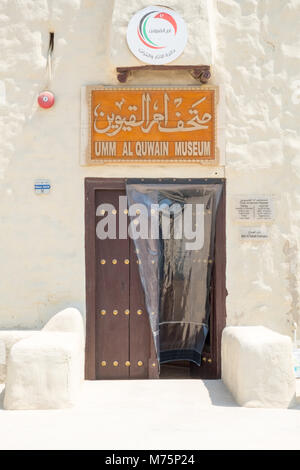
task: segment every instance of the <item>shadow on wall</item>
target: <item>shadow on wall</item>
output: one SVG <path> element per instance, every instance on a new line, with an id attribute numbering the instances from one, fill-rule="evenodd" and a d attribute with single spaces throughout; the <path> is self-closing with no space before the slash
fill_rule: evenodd
<path id="1" fill-rule="evenodd" d="M 225 385 L 222 380 L 202 380 L 209 394 L 211 401 L 212 405 L 216 406 L 227 407 L 238 407 L 238 406 L 233 397 Z"/>
<path id="2" fill-rule="evenodd" d="M 237 404 L 232 395 L 225 385 L 222 380 L 202 380 L 209 394 L 210 399 L 213 406 L 230 407 L 236 407 L 240 408 L 241 407 Z M 295 410 L 300 410 L 300 379 L 298 379 L 297 382 L 296 401 L 288 409 Z"/>

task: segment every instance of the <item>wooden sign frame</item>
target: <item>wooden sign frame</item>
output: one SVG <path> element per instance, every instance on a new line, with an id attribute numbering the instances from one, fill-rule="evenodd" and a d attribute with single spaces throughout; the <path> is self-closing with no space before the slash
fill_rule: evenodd
<path id="1" fill-rule="evenodd" d="M 81 102 L 81 165 L 119 164 L 121 163 L 142 164 L 152 163 L 165 164 L 175 163 L 186 164 L 194 163 L 214 167 L 219 165 L 219 150 L 217 144 L 217 108 L 219 101 L 219 88 L 215 86 L 163 86 L 159 87 L 105 86 L 87 86 L 82 89 Z M 152 155 L 137 155 L 140 144 L 143 144 L 143 153 L 152 151 Z M 161 156 L 158 151 L 154 154 L 153 147 L 157 142 L 161 144 Z M 134 131 L 128 134 L 128 143 L 125 137 L 126 131 Z M 140 123 L 146 122 L 145 113 L 148 120 L 147 127 Z M 111 146 L 102 144 L 104 142 L 113 142 Z M 126 103 L 123 111 L 122 104 Z M 107 154 L 110 150 L 113 154 Z"/>

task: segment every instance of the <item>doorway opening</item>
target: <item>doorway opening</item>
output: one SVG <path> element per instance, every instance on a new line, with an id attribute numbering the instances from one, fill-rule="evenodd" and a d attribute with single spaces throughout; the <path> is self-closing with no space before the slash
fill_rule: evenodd
<path id="1" fill-rule="evenodd" d="M 87 330 L 86 335 L 86 379 L 202 378 L 209 379 L 219 378 L 221 373 L 221 335 L 226 319 L 225 305 L 226 293 L 225 271 L 226 259 L 225 228 L 225 180 L 220 178 L 190 179 L 126 179 L 86 178 L 85 183 L 85 225 Z M 159 210 L 158 226 L 159 235 L 149 241 L 149 237 L 125 237 L 122 225 L 125 215 L 128 226 L 135 223 L 138 217 L 140 225 L 144 205 L 150 209 L 149 203 L 164 203 L 165 207 L 174 209 L 173 201 L 185 208 L 197 202 L 205 221 L 202 245 L 187 252 L 183 247 L 190 239 L 188 233 L 185 240 L 174 237 L 177 220 L 175 211 L 168 212 L 173 238 L 163 238 L 161 230 L 164 222 L 164 210 Z M 102 229 L 108 230 L 109 220 L 115 232 L 111 238 L 100 233 Z M 197 216 L 192 208 L 191 212 L 195 234 Z"/>

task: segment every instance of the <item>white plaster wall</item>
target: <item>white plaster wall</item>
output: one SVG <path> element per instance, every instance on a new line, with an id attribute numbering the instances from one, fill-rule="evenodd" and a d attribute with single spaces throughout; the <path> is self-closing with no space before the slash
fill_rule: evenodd
<path id="1" fill-rule="evenodd" d="M 227 307 L 229 324 L 261 324 L 285 333 L 290 333 L 293 321 L 300 321 L 299 310 L 299 209 L 300 143 L 299 139 L 300 95 L 300 0 L 245 0 L 241 1 L 223 0 L 217 2 L 218 15 L 217 38 L 217 54 L 214 80 L 225 83 L 227 110 L 227 159 L 226 176 L 228 180 L 228 252 L 227 286 L 229 294 Z M 236 193 L 265 193 L 274 195 L 275 209 L 275 222 L 270 228 L 271 239 L 267 242 L 252 244 L 239 242 L 237 229 L 232 220 L 231 196 Z"/>
<path id="2" fill-rule="evenodd" d="M 105 0 L 0 0 L 0 212 L 1 222 L 0 243 L 1 261 L 0 304 L 0 328 L 39 327 L 57 310 L 72 304 L 84 312 L 85 305 L 84 246 L 84 176 L 202 176 L 207 172 L 202 166 L 119 166 L 79 167 L 80 104 L 80 86 L 91 84 L 117 84 L 111 57 L 111 24 L 114 2 Z M 262 324 L 283 333 L 291 334 L 291 323 L 299 318 L 299 263 L 300 171 L 298 130 L 300 118 L 300 0 L 217 0 L 215 4 L 216 55 L 212 83 L 224 85 L 226 99 L 227 179 L 228 183 L 227 270 L 227 304 L 228 324 Z M 232 219 L 231 196 L 242 193 L 275 194 L 276 219 L 270 228 L 271 240 L 258 244 L 240 243 L 237 224 Z M 46 81 L 45 70 L 49 32 L 52 28 L 55 32 L 54 75 L 52 89 L 57 97 L 54 109 L 43 111 L 37 107 L 36 98 Z M 177 76 L 173 74 L 141 74 L 130 80 L 130 84 L 183 84 L 196 82 L 185 74 Z M 35 196 L 32 183 L 39 177 L 49 178 L 53 186 L 49 196 Z M 190 14 L 191 3 L 173 0 L 172 4 L 187 19 Z M 193 0 L 194 7 L 203 2 Z"/>

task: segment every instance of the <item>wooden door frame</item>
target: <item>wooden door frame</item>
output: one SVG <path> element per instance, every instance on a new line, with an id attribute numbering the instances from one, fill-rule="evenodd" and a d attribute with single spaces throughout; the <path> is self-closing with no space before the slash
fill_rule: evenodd
<path id="1" fill-rule="evenodd" d="M 221 374 L 221 334 L 226 322 L 226 297 L 227 293 L 226 288 L 226 180 L 223 178 L 197 178 L 197 183 L 223 182 L 223 190 L 218 209 L 216 222 L 215 253 L 214 284 L 213 309 L 210 322 L 210 339 L 212 350 L 212 354 L 204 354 L 205 359 L 200 368 L 196 366 L 191 367 L 192 376 L 203 378 L 220 378 Z M 88 380 L 96 380 L 95 350 L 96 342 L 95 332 L 96 290 L 96 222 L 95 215 L 96 211 L 95 194 L 96 190 L 123 190 L 127 178 L 93 178 L 89 177 L 85 179 L 85 256 L 86 278 L 86 337 L 85 360 L 85 378 Z M 176 178 L 177 183 L 192 182 L 194 180 Z M 162 178 L 158 181 L 161 183 L 167 182 L 168 178 Z"/>

